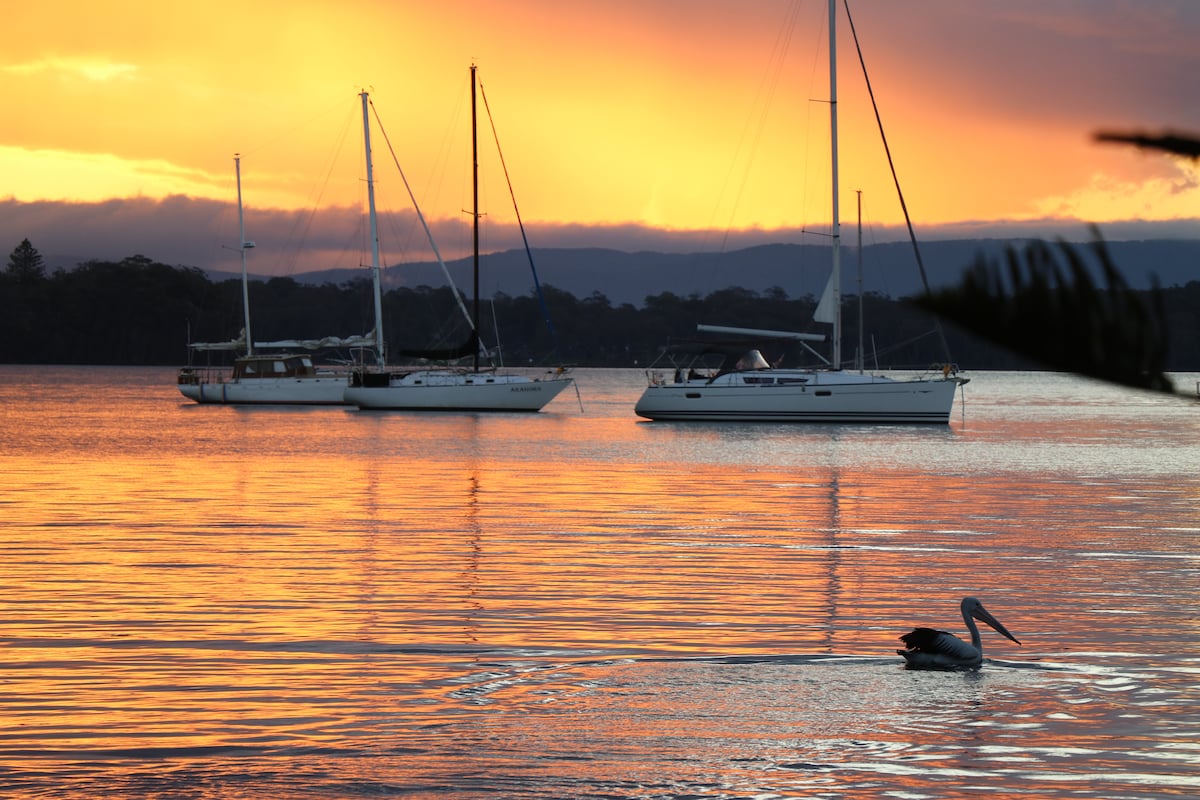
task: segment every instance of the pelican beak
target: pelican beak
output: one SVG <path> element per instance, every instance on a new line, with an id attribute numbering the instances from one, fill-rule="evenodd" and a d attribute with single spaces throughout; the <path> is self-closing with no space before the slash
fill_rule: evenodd
<path id="1" fill-rule="evenodd" d="M 973 617 L 985 623 L 1004 636 L 1019 645 L 1022 643 L 1014 636 L 994 617 L 980 604 L 972 612 Z"/>

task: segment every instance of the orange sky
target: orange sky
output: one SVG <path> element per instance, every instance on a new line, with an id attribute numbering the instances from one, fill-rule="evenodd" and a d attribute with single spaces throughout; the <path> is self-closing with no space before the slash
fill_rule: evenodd
<path id="1" fill-rule="evenodd" d="M 720 232 L 821 226 L 828 219 L 827 60 L 824 0 L 572 0 L 514 0 L 492 3 L 287 0 L 86 3 L 49 1 L 8 10 L 0 66 L 0 93 L 7 107 L 0 133 L 0 200 L 7 198 L 7 216 L 39 232 L 60 205 L 179 195 L 227 204 L 234 200 L 232 155 L 240 151 L 250 236 L 256 209 L 311 211 L 325 205 L 359 206 L 362 190 L 357 91 L 368 88 L 426 216 L 459 222 L 470 201 L 466 172 L 467 69 L 477 61 L 526 223 L 543 229 L 595 229 L 591 245 L 621 248 L 621 226 L 713 233 L 695 239 L 697 249 L 719 246 Z M 965 230 L 975 224 L 1061 218 L 1079 223 L 1200 218 L 1197 166 L 1090 140 L 1099 128 L 1199 131 L 1200 5 L 1184 0 L 1016 0 L 1000 4 L 986 0 L 855 0 L 852 9 L 909 208 L 918 227 Z M 901 218 L 843 13 L 839 23 L 843 219 L 854 219 L 854 189 L 863 189 L 869 220 L 895 226 Z M 490 225 L 511 223 L 513 213 L 498 166 L 484 158 L 482 191 Z M 374 142 L 382 199 L 398 209 L 408 204 L 381 138 Z M 9 238 L 28 236 L 9 222 L 0 231 Z M 132 239 L 124 251 L 158 256 Z"/>

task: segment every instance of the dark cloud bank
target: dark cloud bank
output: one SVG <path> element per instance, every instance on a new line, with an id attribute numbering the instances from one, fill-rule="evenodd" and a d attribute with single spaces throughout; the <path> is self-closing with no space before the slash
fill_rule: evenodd
<path id="1" fill-rule="evenodd" d="M 600 292 L 614 302 L 640 303 L 646 295 L 669 291 L 682 295 L 700 294 L 734 285 L 758 291 L 780 286 L 791 296 L 819 293 L 828 265 L 828 237 L 796 230 L 722 232 L 664 230 L 635 225 L 600 226 L 528 224 L 527 232 L 541 281 L 581 297 Z M 0 202 L 0 246 L 8 252 L 27 237 L 43 255 L 49 269 L 67 269 L 87 260 L 118 260 L 136 254 L 167 264 L 200 268 L 214 274 L 238 271 L 236 208 L 226 203 L 173 196 L 165 200 L 131 199 L 98 203 Z M 250 271 L 257 275 L 283 275 L 305 280 L 338 282 L 366 273 L 367 234 L 359 209 L 341 208 L 313 213 L 247 209 L 247 238 L 257 244 L 250 256 Z M 1104 224 L 1100 230 L 1132 286 L 1147 286 L 1152 271 L 1165 287 L 1200 278 L 1200 220 Z M 1083 242 L 1092 238 L 1089 227 L 1078 221 L 1048 220 L 1030 223 L 965 223 L 917 230 L 924 262 L 935 286 L 954 281 L 979 253 L 997 255 L 1009 241 L 1035 237 Z M 391 284 L 442 285 L 441 271 L 419 225 L 411 213 L 381 214 L 380 233 Z M 905 230 L 873 226 L 864 237 L 864 288 L 898 297 L 918 291 L 919 277 Z M 482 293 L 526 294 L 533 286 L 523 251 L 523 246 L 519 229 L 485 223 L 487 257 Z M 459 286 L 469 285 L 465 246 L 471 240 L 464 220 L 433 222 L 433 234 Z M 842 227 L 848 290 L 854 291 L 857 232 L 850 224 Z"/>

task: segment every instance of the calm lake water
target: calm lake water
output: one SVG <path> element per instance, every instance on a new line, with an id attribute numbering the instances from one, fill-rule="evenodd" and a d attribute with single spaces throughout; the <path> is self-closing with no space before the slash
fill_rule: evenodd
<path id="1" fill-rule="evenodd" d="M 974 373 L 948 428 L 643 423 L 631 411 L 644 383 L 638 370 L 578 370 L 579 399 L 568 390 L 539 415 L 402 414 L 329 409 L 200 407 L 179 397 L 171 369 L 0 367 L 0 796 L 27 798 L 744 798 L 1151 798 L 1200 796 L 1200 405 L 1047 373 Z M 974 673 L 904 671 L 896 637 L 919 623 L 965 634 L 957 602 L 971 593 L 1023 641 L 1020 647 L 984 628 L 985 666 Z"/>

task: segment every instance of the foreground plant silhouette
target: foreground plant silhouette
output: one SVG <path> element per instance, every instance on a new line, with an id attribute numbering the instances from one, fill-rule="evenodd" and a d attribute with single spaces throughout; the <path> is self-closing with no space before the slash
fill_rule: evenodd
<path id="1" fill-rule="evenodd" d="M 1129 144 L 1145 149 L 1153 150 L 1194 159 L 1200 158 L 1200 138 L 1191 135 L 1169 131 L 1157 134 L 1138 132 L 1122 132 L 1100 131 L 1095 134 L 1095 140 L 1102 142 Z"/>
<path id="2" fill-rule="evenodd" d="M 1090 248 L 1105 285 L 1097 286 L 1081 249 L 1059 239 L 1054 246 L 1038 239 L 1021 248 L 1007 247 L 1004 265 L 981 258 L 967 271 L 960 286 L 929 293 L 915 301 L 917 305 L 954 322 L 961 327 L 1051 369 L 1072 372 L 1126 386 L 1171 393 L 1175 390 L 1165 371 L 1167 352 L 1167 318 L 1157 280 L 1148 296 L 1130 289 L 1112 260 L 1096 226 Z M 1200 138 L 1181 133 L 1097 132 L 1096 141 L 1127 144 L 1193 159 L 1200 158 Z"/>
<path id="3" fill-rule="evenodd" d="M 1098 286 L 1080 249 L 1062 240 L 1053 245 L 1036 239 L 1022 248 L 1008 247 L 1003 265 L 980 258 L 965 274 L 959 286 L 931 293 L 915 301 L 918 305 L 956 323 L 963 328 L 1045 366 L 1137 388 L 1173 393 L 1173 386 L 1165 374 L 1167 350 L 1166 315 L 1159 288 L 1155 285 L 1148 298 L 1130 288 L 1113 262 L 1096 229 L 1090 249 L 1105 284 Z"/>

